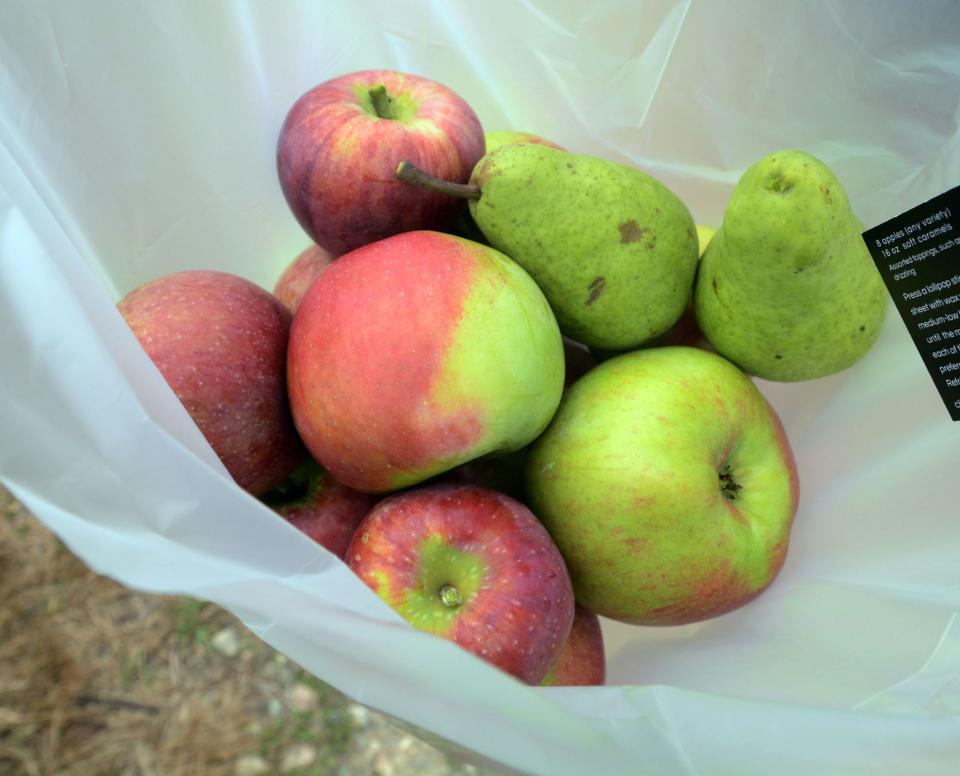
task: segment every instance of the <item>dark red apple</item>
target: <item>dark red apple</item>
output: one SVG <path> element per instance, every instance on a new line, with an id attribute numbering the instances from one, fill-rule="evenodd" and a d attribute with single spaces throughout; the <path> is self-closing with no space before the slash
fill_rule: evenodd
<path id="1" fill-rule="evenodd" d="M 558 657 L 545 676 L 540 682 L 540 686 L 576 686 L 601 685 L 605 683 L 606 667 L 603 638 L 599 620 L 595 613 L 577 603 L 571 632 Z"/>
<path id="2" fill-rule="evenodd" d="M 358 525 L 378 501 L 379 497 L 354 490 L 337 481 L 311 458 L 307 457 L 280 485 L 263 496 L 262 500 L 281 516 L 299 530 L 343 560 L 347 547 Z"/>
<path id="3" fill-rule="evenodd" d="M 400 232 L 422 229 L 448 229 L 465 205 L 463 200 L 407 185 L 395 177 L 396 168 L 403 159 L 441 179 L 465 183 L 485 150 L 482 126 L 471 107 L 451 89 L 426 77 L 389 70 L 368 70 L 347 74 L 322 83 L 299 98 L 287 114 L 278 139 L 277 159 L 279 180 L 283 194 L 298 222 L 316 243 L 336 255 Z"/>
<path id="4" fill-rule="evenodd" d="M 118 310 L 238 485 L 257 497 L 280 483 L 306 453 L 292 422 L 287 396 L 285 369 L 291 314 L 273 295 L 248 280 L 229 273 L 199 270 L 179 272 L 157 278 L 126 295 L 118 304 Z"/>
<path id="5" fill-rule="evenodd" d="M 313 244 L 304 250 L 287 266 L 278 279 L 274 288 L 274 294 L 291 313 L 295 313 L 304 294 L 335 257 L 319 246 Z"/>
<path id="6" fill-rule="evenodd" d="M 546 530 L 525 506 L 502 493 L 472 486 L 433 485 L 390 496 L 379 503 L 361 523 L 346 553 L 346 563 L 370 587 L 413 626 L 448 639 L 524 682 L 534 684 L 540 681 L 556 659 L 569 635 L 574 615 L 574 598 L 564 561 Z"/>

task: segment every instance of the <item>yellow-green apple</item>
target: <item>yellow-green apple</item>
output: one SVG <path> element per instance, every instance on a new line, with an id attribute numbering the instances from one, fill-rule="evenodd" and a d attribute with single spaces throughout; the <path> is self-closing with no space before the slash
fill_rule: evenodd
<path id="1" fill-rule="evenodd" d="M 237 484 L 257 497 L 280 483 L 306 454 L 292 422 L 287 395 L 285 368 L 291 314 L 272 294 L 244 278 L 226 272 L 196 270 L 178 272 L 158 277 L 127 294 L 118 304 L 119 311 Z"/>
<path id="2" fill-rule="evenodd" d="M 563 147 L 549 140 L 535 134 L 521 131 L 505 130 L 500 130 L 485 133 L 485 138 L 486 154 L 502 146 L 520 143 L 529 143 L 542 145 L 560 150 L 565 150 Z"/>
<path id="3" fill-rule="evenodd" d="M 539 684 L 543 686 L 580 686 L 601 685 L 605 683 L 606 665 L 602 632 L 598 617 L 595 613 L 578 603 L 575 607 L 575 615 L 569 636 L 555 661 Z"/>
<path id="4" fill-rule="evenodd" d="M 378 496 L 353 490 L 336 481 L 332 476 L 308 456 L 279 486 L 263 496 L 263 501 L 292 525 L 338 557 L 343 559 L 347 547 L 359 523 L 379 500 Z"/>
<path id="5" fill-rule="evenodd" d="M 390 70 L 367 70 L 346 74 L 320 84 L 301 96 L 289 110 L 278 137 L 277 164 L 281 189 L 295 217 L 314 242 L 336 255 L 403 231 L 448 228 L 454 221 L 465 203 L 437 193 L 406 186 L 394 176 L 398 164 L 405 159 L 445 180 L 465 182 L 484 151 L 483 129 L 476 115 L 463 98 L 446 86 L 424 77 Z"/>
<path id="6" fill-rule="evenodd" d="M 558 325 L 540 289 L 519 265 L 492 248 L 439 232 L 415 230 L 378 241 L 337 258 L 313 284 L 301 302 L 291 328 L 288 362 L 288 386 L 295 423 L 312 456 L 343 484 L 367 492 L 386 492 L 410 486 L 475 458 L 521 449 L 543 431 L 559 404 L 564 374 L 563 348 Z"/>
<path id="7" fill-rule="evenodd" d="M 715 227 L 712 227 L 701 224 L 696 224 L 696 230 L 698 238 L 699 257 L 702 257 L 703 253 L 717 231 Z"/>
<path id="8" fill-rule="evenodd" d="M 569 635 L 574 615 L 574 595 L 563 559 L 546 530 L 525 505 L 501 493 L 473 486 L 446 484 L 421 487 L 386 497 L 364 518 L 346 552 L 346 564 L 389 605 L 415 627 L 450 640 L 524 682 L 539 683 L 558 656 Z"/>
<path id="9" fill-rule="evenodd" d="M 281 274 L 274 287 L 274 294 L 291 313 L 295 313 L 303 296 L 311 285 L 335 257 L 320 246 L 313 244 L 302 251 L 287 266 Z"/>
<path id="10" fill-rule="evenodd" d="M 550 532 L 567 561 L 579 602 L 602 616 L 640 625 L 674 625 L 702 620 L 728 612 L 749 602 L 772 582 L 784 562 L 798 499 L 798 478 L 792 450 L 778 416 L 751 380 L 728 360 L 697 348 L 665 347 L 640 350 L 613 358 L 593 369 L 568 390 L 548 430 L 530 447 L 527 472 L 528 503 Z"/>

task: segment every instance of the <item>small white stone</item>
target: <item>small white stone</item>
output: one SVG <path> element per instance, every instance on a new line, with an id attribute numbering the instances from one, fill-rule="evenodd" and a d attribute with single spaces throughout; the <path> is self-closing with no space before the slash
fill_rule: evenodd
<path id="1" fill-rule="evenodd" d="M 227 627 L 217 632 L 211 639 L 211 646 L 218 652 L 227 657 L 233 658 L 240 652 L 240 641 L 237 633 L 233 627 Z"/>
<path id="2" fill-rule="evenodd" d="M 317 751 L 312 745 L 304 743 L 291 745 L 285 752 L 281 761 L 281 771 L 285 773 L 309 767 L 313 765 L 317 757 Z"/>
<path id="3" fill-rule="evenodd" d="M 255 755 L 244 755 L 237 760 L 235 767 L 235 776 L 262 776 L 270 772 L 270 766 L 262 757 Z"/>
<path id="4" fill-rule="evenodd" d="M 385 755 L 382 754 L 377 756 L 374 763 L 374 773 L 378 776 L 394 776 L 396 772 L 395 767 Z"/>
<path id="5" fill-rule="evenodd" d="M 369 721 L 369 711 L 364 707 L 358 704 L 352 703 L 348 706 L 348 712 L 357 727 L 366 727 Z"/>
<path id="6" fill-rule="evenodd" d="M 268 712 L 271 717 L 276 718 L 283 716 L 284 712 L 283 705 L 279 699 L 272 697 L 268 703 Z"/>
<path id="7" fill-rule="evenodd" d="M 287 693 L 287 700 L 291 709 L 296 712 L 308 712 L 317 708 L 318 702 L 318 694 L 316 690 L 302 683 L 296 683 Z"/>

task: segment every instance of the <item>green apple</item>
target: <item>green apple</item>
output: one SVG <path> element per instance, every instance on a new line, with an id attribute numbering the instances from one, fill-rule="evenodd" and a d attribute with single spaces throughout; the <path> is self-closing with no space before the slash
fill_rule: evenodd
<path id="1" fill-rule="evenodd" d="M 566 559 L 578 602 L 601 615 L 633 624 L 668 625 L 694 622 L 728 612 L 750 601 L 772 582 L 784 562 L 798 499 L 798 481 L 794 457 L 778 416 L 751 380 L 735 366 L 716 354 L 690 347 L 663 347 L 636 351 L 610 359 L 587 373 L 567 391 L 551 424 L 529 451 L 527 471 L 528 499 Z"/>

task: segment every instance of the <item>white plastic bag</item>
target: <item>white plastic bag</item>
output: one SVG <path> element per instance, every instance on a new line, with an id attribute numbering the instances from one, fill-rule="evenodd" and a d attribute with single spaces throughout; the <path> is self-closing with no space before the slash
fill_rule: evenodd
<path id="1" fill-rule="evenodd" d="M 0 479 L 90 566 L 134 588 L 208 598 L 237 614 L 262 638 L 350 696 L 506 768 L 540 774 L 870 774 L 954 774 L 960 771 L 960 439 L 892 304 L 880 341 L 861 363 L 838 375 L 801 384 L 758 383 L 780 414 L 799 460 L 801 504 L 785 569 L 770 590 L 742 610 L 694 626 L 654 629 L 604 622 L 610 687 L 527 688 L 454 646 L 408 627 L 331 556 L 237 489 L 113 308 L 121 295 L 154 276 L 185 268 L 234 271 L 268 288 L 307 241 L 281 197 L 274 166 L 275 140 L 288 107 L 308 88 L 335 75 L 376 66 L 415 72 L 451 85 L 474 107 L 486 128 L 533 131 L 577 151 L 634 163 L 658 177 L 685 200 L 699 223 L 718 225 L 730 189 L 747 166 L 772 150 L 800 147 L 834 169 L 862 220 L 870 227 L 960 183 L 960 6 L 953 2 L 774 3 L 374 1 L 348 3 L 61 3 L 6 0 L 0 14 Z"/>

